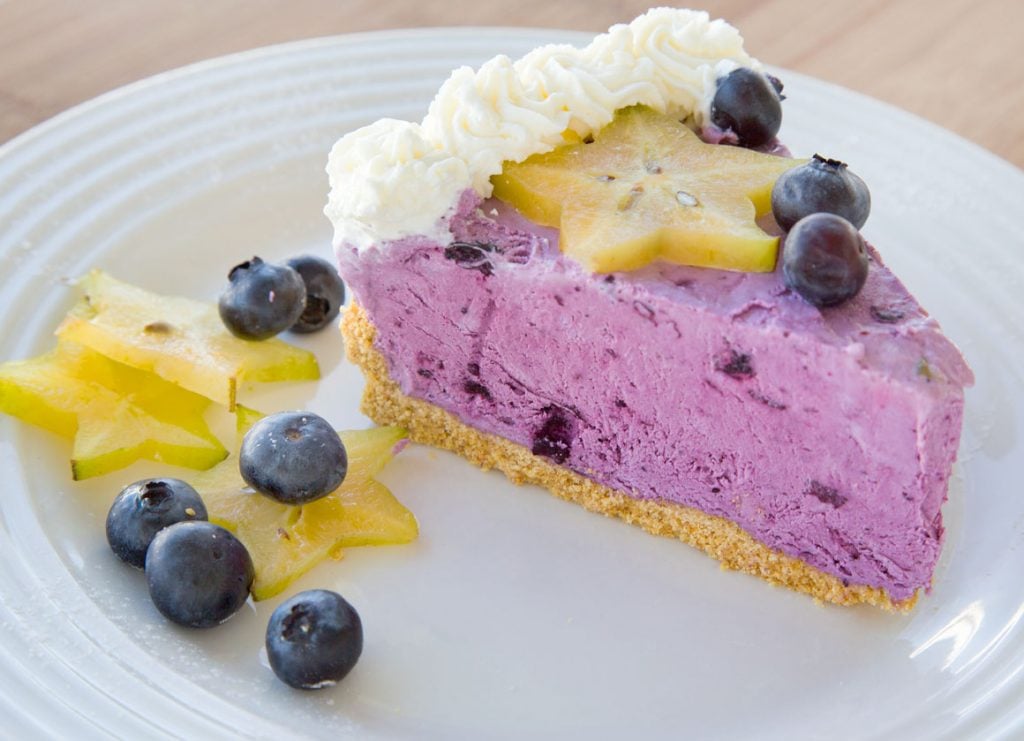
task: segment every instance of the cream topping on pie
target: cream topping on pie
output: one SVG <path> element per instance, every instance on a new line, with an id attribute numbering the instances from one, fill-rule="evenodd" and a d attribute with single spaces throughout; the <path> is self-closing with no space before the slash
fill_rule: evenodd
<path id="1" fill-rule="evenodd" d="M 672 114 L 699 130 L 708 118 L 717 80 L 739 66 L 762 69 L 744 50 L 742 37 L 734 27 L 703 12 L 657 7 L 627 24 L 616 25 L 582 49 L 562 44 L 539 47 L 516 62 L 500 54 L 475 70 L 465 66 L 455 70 L 441 87 L 421 123 L 385 119 L 347 134 L 332 147 L 327 169 L 332 189 L 325 212 L 335 226 L 335 242 L 366 248 L 411 235 L 428 235 L 445 241 L 446 219 L 457 207 L 460 194 L 470 188 L 484 198 L 491 194 L 490 178 L 501 171 L 504 161 L 521 161 L 534 154 L 551 150 L 574 136 L 585 137 L 611 121 L 616 110 L 639 103 Z"/>

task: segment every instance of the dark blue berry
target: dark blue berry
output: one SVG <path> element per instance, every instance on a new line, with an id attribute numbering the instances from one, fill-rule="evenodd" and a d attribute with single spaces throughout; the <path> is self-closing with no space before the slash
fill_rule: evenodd
<path id="1" fill-rule="evenodd" d="M 287 266 L 269 264 L 257 257 L 233 267 L 229 274 L 229 287 L 220 295 L 218 308 L 223 323 L 235 335 L 246 340 L 264 340 L 292 327 L 299 318 L 305 306 L 306 288 L 299 273 Z"/>
<path id="2" fill-rule="evenodd" d="M 115 499 L 108 513 L 106 521 L 106 532 L 108 543 L 115 554 L 122 560 L 140 569 L 144 567 L 147 549 L 157 532 L 170 525 L 187 520 L 207 520 L 207 511 L 199 494 L 186 482 L 173 478 L 140 480 L 124 488 Z"/>
<path id="3" fill-rule="evenodd" d="M 725 131 L 731 131 L 737 136 L 739 145 L 746 147 L 758 147 L 769 143 L 776 135 L 781 125 L 782 115 L 780 96 L 772 82 L 763 75 L 748 68 L 738 68 L 717 81 L 717 89 L 711 105 L 711 119 L 713 124 Z"/>
<path id="4" fill-rule="evenodd" d="M 861 178 L 848 169 L 846 164 L 836 160 L 823 158 L 816 154 L 809 162 L 786 172 L 776 181 L 771 194 L 772 211 L 776 221 L 784 230 L 789 230 L 797 221 L 811 214 L 821 212 L 833 213 L 846 219 L 858 230 L 864 225 L 870 212 L 871 201 L 869 190 Z"/>
<path id="5" fill-rule="evenodd" d="M 716 370 L 724 373 L 736 379 L 745 379 L 754 377 L 756 374 L 751 361 L 751 356 L 746 353 L 741 353 L 730 349 L 725 357 L 719 358 L 715 366 Z"/>
<path id="6" fill-rule="evenodd" d="M 318 331 L 329 325 L 338 315 L 345 298 L 345 286 L 337 270 L 330 262 L 314 256 L 304 255 L 287 260 L 286 265 L 298 272 L 304 283 L 306 292 L 304 308 L 300 316 L 290 329 L 298 333 L 309 333 Z"/>
<path id="7" fill-rule="evenodd" d="M 531 450 L 533 454 L 542 456 L 550 459 L 556 463 L 562 464 L 570 457 L 574 435 L 574 427 L 571 419 L 565 411 L 557 407 L 548 407 L 544 410 L 547 415 L 543 424 L 534 434 Z"/>
<path id="8" fill-rule="evenodd" d="M 864 240 L 850 222 L 834 214 L 817 213 L 806 217 L 797 223 L 788 234 L 783 245 L 782 267 L 785 284 L 815 306 L 824 307 L 837 305 L 855 296 L 866 281 L 869 263 Z"/>
<path id="9" fill-rule="evenodd" d="M 812 480 L 804 492 L 807 495 L 813 496 L 823 503 L 828 504 L 837 509 L 841 507 L 848 501 L 847 497 L 841 494 L 833 487 L 827 486 L 816 480 Z"/>
<path id="10" fill-rule="evenodd" d="M 321 416 L 308 412 L 282 412 L 265 417 L 256 422 L 244 436 L 239 455 L 240 472 L 244 480 L 254 489 L 284 504 L 293 505 L 305 504 L 327 495 L 339 487 L 347 474 L 347 453 L 339 435 Z"/>
<path id="11" fill-rule="evenodd" d="M 493 265 L 488 256 L 498 250 L 495 244 L 483 242 L 460 242 L 456 241 L 447 246 L 444 251 L 445 258 L 454 262 L 464 268 L 477 271 L 486 277 L 493 275 Z"/>
<path id="12" fill-rule="evenodd" d="M 254 577 L 253 563 L 244 545 L 228 530 L 205 521 L 179 522 L 158 532 L 148 550 L 145 563 L 145 570 L 151 598 L 158 610 L 171 621 L 187 627 L 204 628 L 218 625 L 238 611 L 247 600 Z"/>
<path id="13" fill-rule="evenodd" d="M 335 592 L 317 589 L 299 593 L 278 606 L 269 620 L 266 636 L 266 647 L 270 664 L 276 675 L 289 686 L 299 689 L 317 689 L 334 684 L 344 678 L 356 664 L 362 652 L 363 636 L 361 620 L 355 609 L 343 598 Z"/>
<path id="14" fill-rule="evenodd" d="M 467 378 L 464 382 L 463 389 L 468 395 L 479 397 L 488 401 L 493 401 L 492 396 L 489 389 L 486 386 L 475 380 Z"/>

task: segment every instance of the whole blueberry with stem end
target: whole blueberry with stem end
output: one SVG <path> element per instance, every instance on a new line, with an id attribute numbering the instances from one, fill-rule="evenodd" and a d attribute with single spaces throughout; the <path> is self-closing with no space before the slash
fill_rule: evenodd
<path id="1" fill-rule="evenodd" d="M 274 413 L 257 421 L 244 436 L 239 452 L 239 469 L 242 477 L 251 488 L 284 504 L 293 505 L 305 504 L 327 495 L 339 487 L 347 474 L 348 463 L 346 450 L 337 432 L 321 416 L 305 411 Z"/>
<path id="2" fill-rule="evenodd" d="M 179 522 L 158 532 L 146 554 L 145 571 L 151 599 L 159 611 L 171 621 L 187 627 L 206 628 L 220 624 L 237 612 L 248 598 L 255 574 L 252 560 L 245 546 L 228 530 L 206 521 Z"/>
<path id="3" fill-rule="evenodd" d="M 175 523 L 190 520 L 206 520 L 208 516 L 206 508 L 200 496 L 192 486 L 182 480 L 170 477 L 146 479 L 134 482 L 123 489 L 114 500 L 107 516 L 105 529 L 108 542 L 112 550 L 121 560 L 140 569 L 144 567 L 146 552 L 157 532 Z"/>
<path id="4" fill-rule="evenodd" d="M 853 225 L 842 217 L 827 213 L 816 213 L 802 219 L 790 230 L 783 244 L 782 267 L 784 284 L 816 307 L 836 306 L 854 297 L 860 290 L 867 279 L 869 263 L 865 242 Z"/>
<path id="5" fill-rule="evenodd" d="M 363 632 L 360 618 L 353 606 L 337 593 L 327 590 L 317 589 L 299 593 L 278 606 L 269 620 L 266 635 L 266 648 L 271 668 L 283 682 L 296 689 L 318 689 L 335 684 L 346 676 L 358 661 L 363 648 Z"/>
<path id="6" fill-rule="evenodd" d="M 318 331 L 329 325 L 338 315 L 345 298 L 345 286 L 335 266 L 323 259 L 310 255 L 302 255 L 288 260 L 285 264 L 298 272 L 304 283 L 306 294 L 303 312 L 292 326 L 291 331 L 299 333 L 309 333 Z"/>
<path id="7" fill-rule="evenodd" d="M 734 132 L 741 146 L 750 148 L 762 146 L 769 143 L 779 131 L 782 119 L 781 99 L 775 84 L 764 75 L 745 67 L 739 67 L 718 80 L 710 111 L 712 123 L 721 129 Z M 776 80 L 779 88 L 782 84 Z"/>
<path id="8" fill-rule="evenodd" d="M 267 263 L 258 257 L 235 266 L 229 273 L 229 285 L 219 298 L 218 307 L 221 318 L 226 328 L 236 336 L 248 340 L 265 340 L 292 327 L 302 314 L 305 305 L 306 289 L 300 274 L 288 266 Z"/>
<path id="9" fill-rule="evenodd" d="M 772 188 L 771 201 L 773 216 L 781 228 L 788 230 L 798 221 L 808 215 L 819 212 L 833 213 L 846 219 L 857 229 L 862 228 L 868 217 L 871 205 L 870 192 L 862 179 L 850 170 L 844 162 L 815 155 L 809 162 L 783 173 Z"/>

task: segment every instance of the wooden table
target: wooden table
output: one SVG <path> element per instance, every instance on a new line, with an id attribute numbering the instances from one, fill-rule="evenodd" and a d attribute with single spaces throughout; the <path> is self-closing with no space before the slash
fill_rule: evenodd
<path id="1" fill-rule="evenodd" d="M 644 0 L 477 0 L 473 3 L 435 0 L 0 0 L 0 143 L 74 104 L 125 83 L 197 60 L 262 45 L 308 37 L 389 28 L 441 25 L 507 25 L 553 27 L 599 31 L 616 22 L 628 21 L 652 4 Z M 977 143 L 1019 166 L 1024 166 L 1024 66 L 1020 52 L 1020 35 L 1024 25 L 1024 0 L 708 0 L 698 5 L 738 26 L 746 38 L 748 51 L 763 61 L 818 77 L 881 99 L 929 119 Z"/>

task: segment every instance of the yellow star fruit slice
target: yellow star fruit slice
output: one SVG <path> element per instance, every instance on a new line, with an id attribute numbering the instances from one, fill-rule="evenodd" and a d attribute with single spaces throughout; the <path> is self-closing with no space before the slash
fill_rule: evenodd
<path id="1" fill-rule="evenodd" d="M 367 430 L 340 432 L 348 455 L 348 472 L 342 485 L 329 495 L 306 505 L 292 506 L 282 504 L 249 488 L 239 473 L 237 451 L 217 466 L 192 478 L 190 482 L 203 498 L 211 521 L 230 529 L 246 546 L 254 562 L 256 576 L 252 591 L 254 598 L 260 600 L 274 596 L 326 557 L 341 558 L 344 547 L 409 543 L 418 536 L 418 525 L 414 516 L 374 476 L 394 457 L 395 446 L 408 435 L 405 430 L 393 426 Z M 239 430 L 242 434 L 260 415 L 239 405 Z"/>
<path id="2" fill-rule="evenodd" d="M 228 452 L 210 431 L 203 416 L 210 404 L 208 399 L 183 389 L 152 374 L 121 364 L 74 343 L 60 342 L 57 348 L 39 357 L 0 364 L 0 411 L 74 440 L 71 464 L 73 479 L 79 480 L 107 473 L 124 467 L 139 459 L 149 459 L 197 469 L 207 469 L 225 458 Z"/>
<path id="3" fill-rule="evenodd" d="M 518 163 L 506 163 L 502 173 L 492 179 L 495 195 L 538 224 L 560 228 L 560 249 L 593 272 L 603 273 L 636 269 L 658 259 L 682 264 L 747 272 L 767 272 L 774 269 L 779 239 L 760 230 L 754 219 L 770 211 L 771 188 L 779 175 L 802 162 L 737 147 L 707 144 L 674 118 L 640 106 L 620 110 L 612 122 L 598 133 L 593 141 L 567 145 Z"/>
<path id="4" fill-rule="evenodd" d="M 236 338 L 225 328 L 215 305 L 180 297 L 166 297 L 117 280 L 102 271 L 93 270 L 79 282 L 86 294 L 56 330 L 60 338 L 80 343 L 122 363 L 155 373 L 165 379 L 222 404 L 230 410 L 235 408 L 238 384 L 242 380 L 260 381 L 309 380 L 320 378 L 315 355 L 276 339 L 253 342 Z"/>

